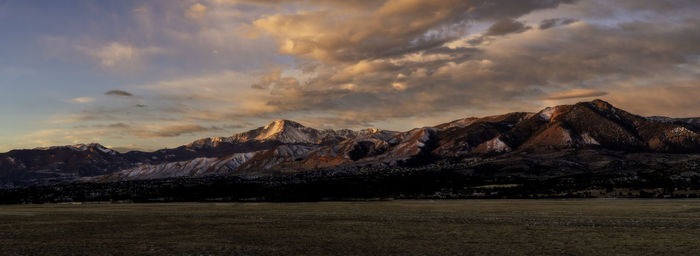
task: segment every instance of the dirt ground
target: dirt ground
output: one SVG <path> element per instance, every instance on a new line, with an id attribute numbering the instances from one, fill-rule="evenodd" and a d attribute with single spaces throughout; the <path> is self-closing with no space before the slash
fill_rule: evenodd
<path id="1" fill-rule="evenodd" d="M 0 206 L 0 255 L 505 255 L 700 255 L 700 200 L 595 200 L 477 200 L 338 202 L 298 203 L 173 203 L 151 204 L 74 204 L 8 205 Z"/>

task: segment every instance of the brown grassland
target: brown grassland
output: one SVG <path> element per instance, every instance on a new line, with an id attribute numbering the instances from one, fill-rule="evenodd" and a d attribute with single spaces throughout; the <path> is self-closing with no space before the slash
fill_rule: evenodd
<path id="1" fill-rule="evenodd" d="M 8 205 L 0 206 L 0 254 L 5 255 L 505 255 L 700 255 L 700 200 L 618 200 L 594 199 L 590 200 L 414 200 L 355 202 L 286 203 L 197 203 Z"/>

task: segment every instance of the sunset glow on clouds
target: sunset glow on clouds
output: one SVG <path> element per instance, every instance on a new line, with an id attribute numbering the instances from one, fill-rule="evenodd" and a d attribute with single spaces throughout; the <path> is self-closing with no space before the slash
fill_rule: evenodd
<path id="1" fill-rule="evenodd" d="M 425 1 L 418 0 L 354 1 L 331 0 L 263 1 L 206 0 L 198 1 L 5 1 L 0 1 L 0 29 L 4 32 L 0 57 L 0 116 L 0 151 L 51 145 L 97 142 L 124 150 L 131 148 L 148 150 L 177 146 L 205 136 L 222 136 L 264 125 L 274 119 L 292 119 L 317 128 L 352 128 L 375 127 L 398 130 L 435 124 L 469 116 L 480 116 L 515 111 L 536 111 L 546 106 L 601 98 L 636 114 L 684 117 L 700 114 L 700 89 L 700 2 L 689 0 L 629 0 L 615 1 L 593 0 L 568 1 L 546 0 L 512 1 L 489 0 Z"/>

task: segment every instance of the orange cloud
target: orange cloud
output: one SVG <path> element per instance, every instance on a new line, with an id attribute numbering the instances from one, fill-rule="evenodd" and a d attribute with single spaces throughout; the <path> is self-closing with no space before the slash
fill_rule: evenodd
<path id="1" fill-rule="evenodd" d="M 208 9 L 208 7 L 200 3 L 195 3 L 190 6 L 185 12 L 185 16 L 188 18 L 195 20 L 202 18 L 207 13 Z"/>
<path id="2" fill-rule="evenodd" d="M 586 89 L 573 89 L 573 90 L 562 92 L 553 93 L 546 96 L 545 99 L 551 100 L 568 99 L 577 98 L 594 97 L 606 95 L 609 93 L 601 91 Z"/>

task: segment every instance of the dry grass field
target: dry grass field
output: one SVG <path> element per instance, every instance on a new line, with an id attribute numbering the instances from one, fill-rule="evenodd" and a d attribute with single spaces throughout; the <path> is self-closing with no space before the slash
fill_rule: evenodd
<path id="1" fill-rule="evenodd" d="M 0 206 L 0 254 L 5 255 L 505 255 L 700 255 L 700 200 L 598 200 L 469 200 L 288 203 L 202 203 L 134 204 L 86 204 L 8 205 Z"/>

